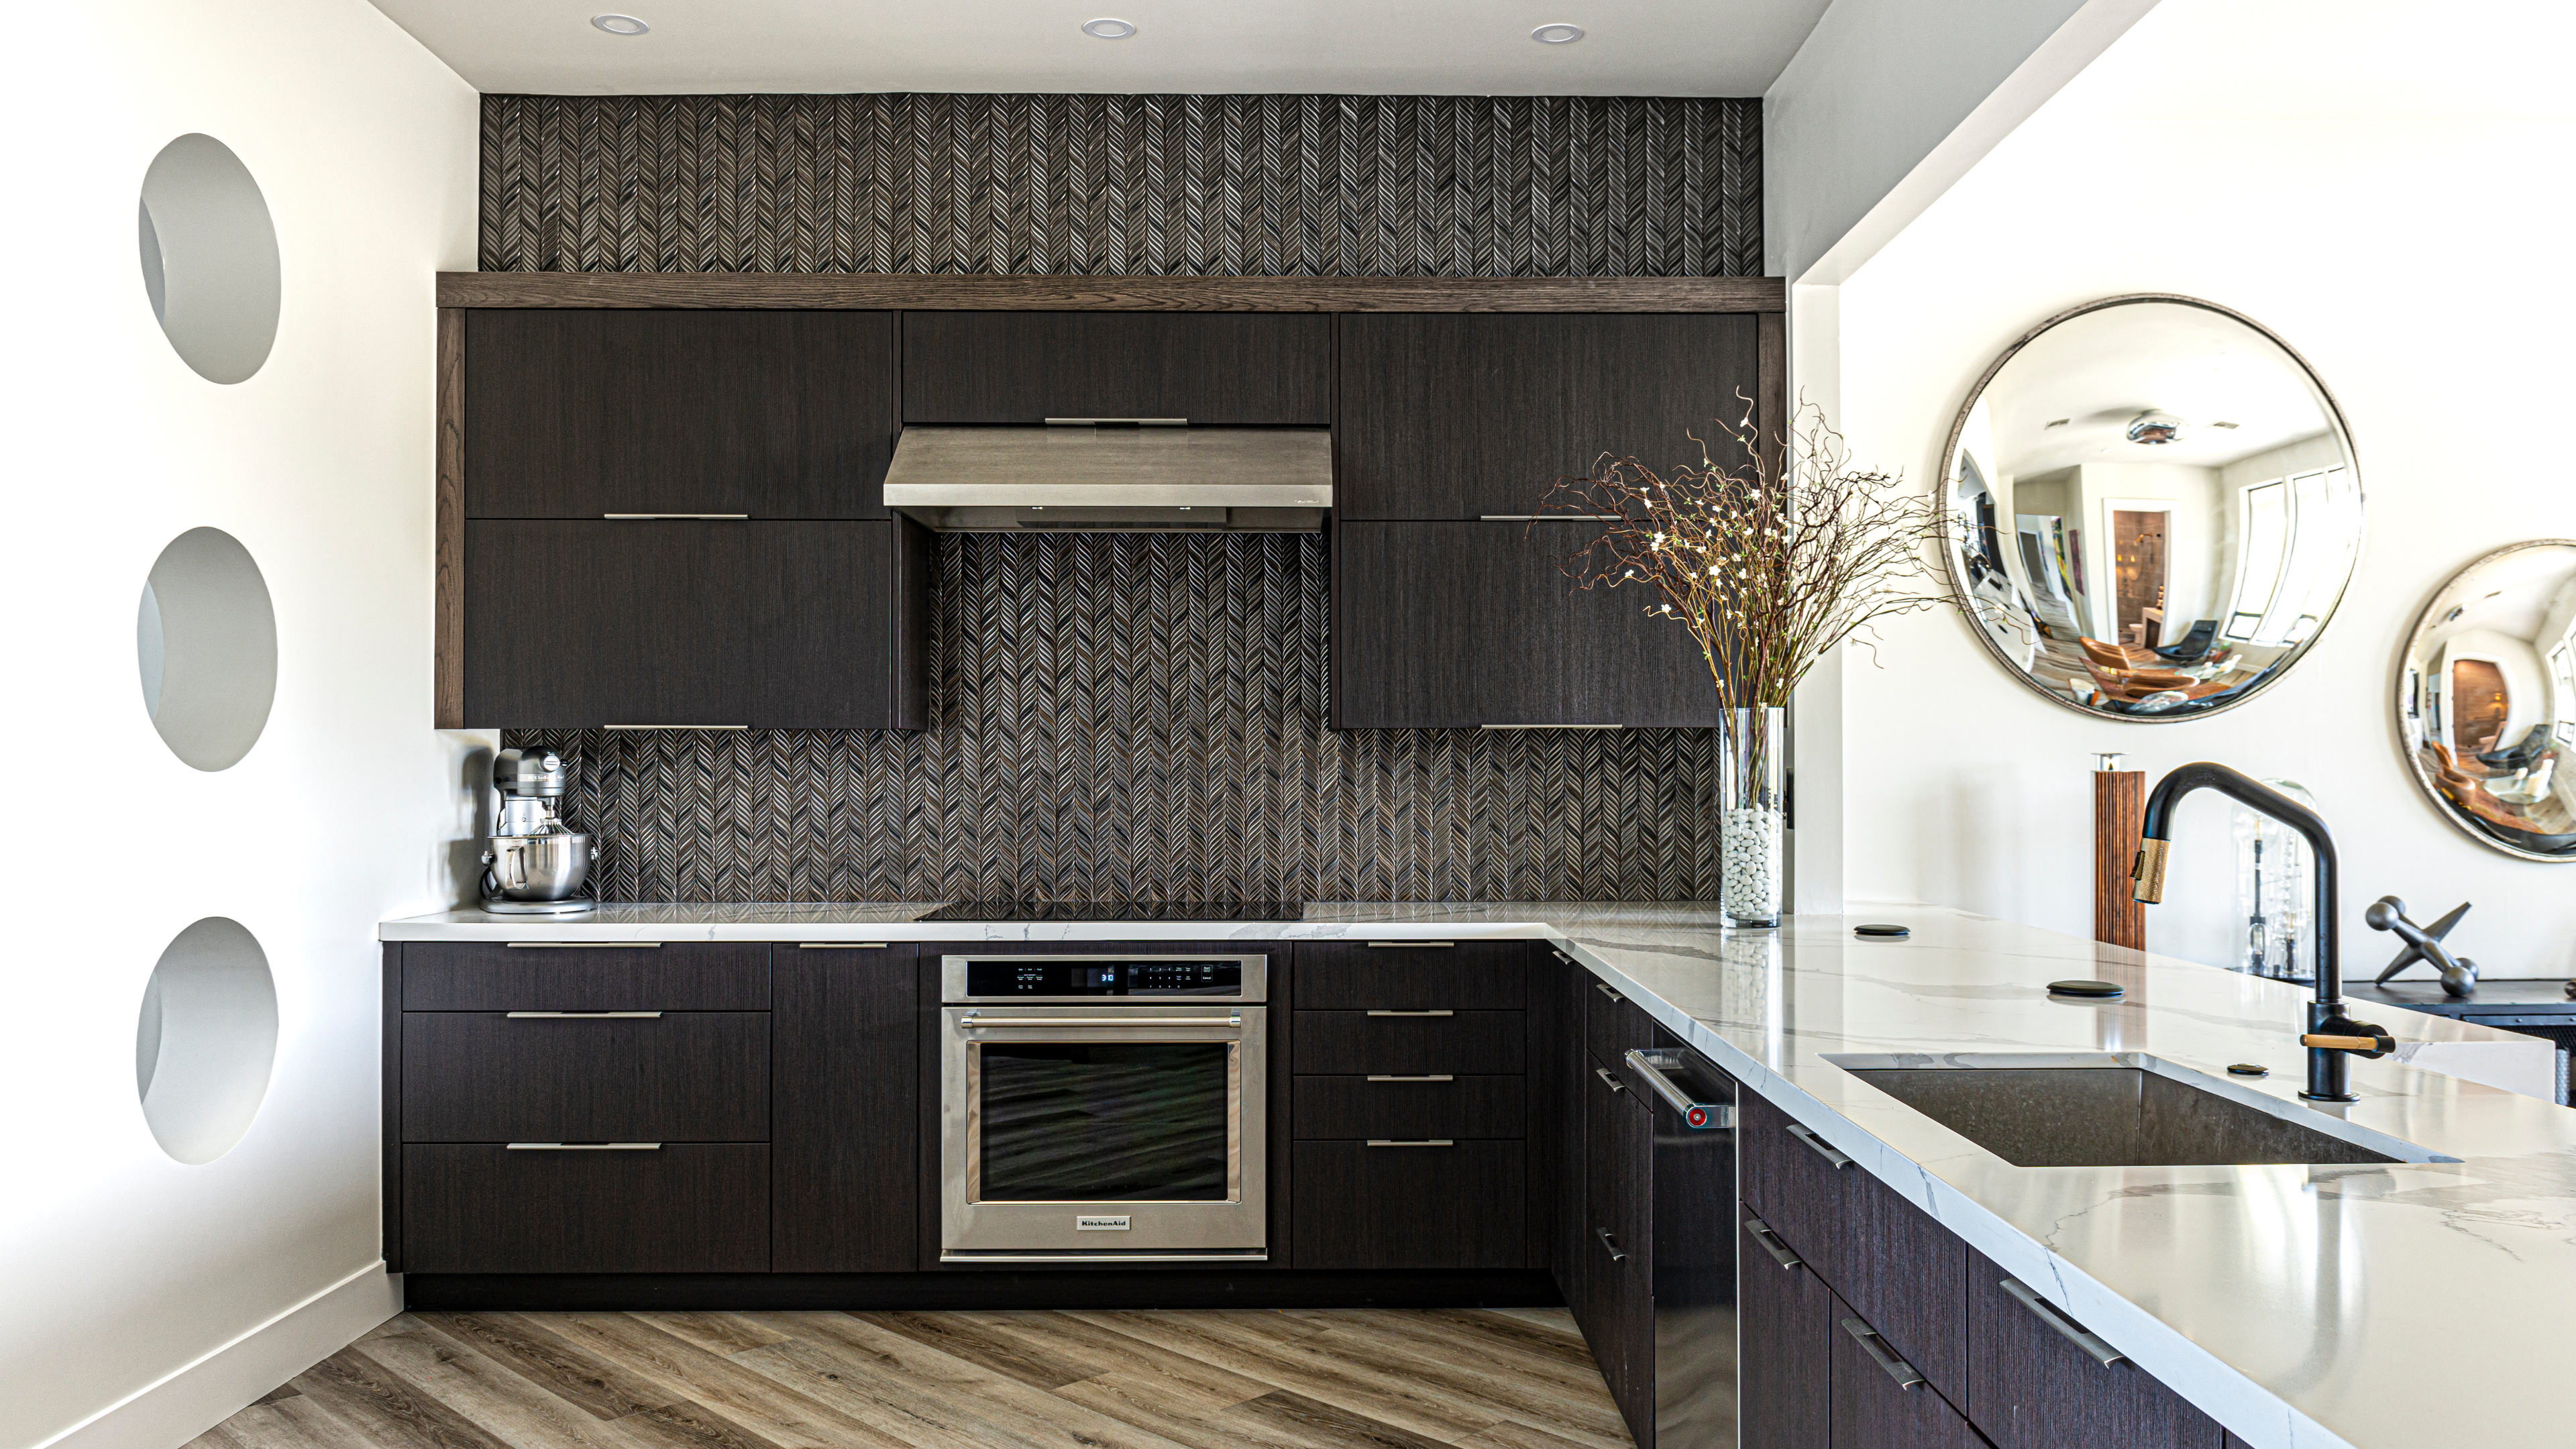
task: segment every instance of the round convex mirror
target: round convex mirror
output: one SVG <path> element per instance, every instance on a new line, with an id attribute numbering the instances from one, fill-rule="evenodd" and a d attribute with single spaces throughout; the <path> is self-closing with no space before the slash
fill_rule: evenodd
<path id="1" fill-rule="evenodd" d="M 200 526 L 175 538 L 159 555 L 144 584 L 137 614 L 137 665 L 146 710 L 161 738 L 182 761 L 201 771 L 224 770 L 242 759 L 261 736 L 276 693 L 277 632 L 271 599 L 256 561 L 239 541 L 222 530 Z"/>
<path id="2" fill-rule="evenodd" d="M 157 154 L 145 174 L 138 207 L 138 242 L 145 293 L 158 323 L 181 360 L 203 377 L 220 385 L 242 382 L 257 372 L 270 354 L 279 322 L 282 289 L 278 239 L 264 196 L 247 167 L 231 149 L 208 135 L 192 133 L 174 139 Z"/>
<path id="3" fill-rule="evenodd" d="M 2431 800 L 2455 825 L 2484 844 L 2524 859 L 2576 861 L 2576 540 L 2544 540 L 2514 546 L 2479 559 L 2445 584 L 2418 620 L 2404 648 L 2397 703 L 2399 732 L 2414 775 Z"/>
<path id="4" fill-rule="evenodd" d="M 1984 644 L 2022 683 L 2059 703 L 2094 715 L 2144 721 L 2200 717 L 2244 702 L 2294 665 L 2324 628 L 2352 573 L 2362 533 L 2362 492 L 2347 432 L 2331 396 L 2299 356 L 2264 328 L 2220 306 L 2182 297 L 2132 296 L 2093 302 L 2051 319 L 2018 341 L 1989 367 L 1958 416 L 1943 457 L 1948 567 L 1962 607 Z"/>

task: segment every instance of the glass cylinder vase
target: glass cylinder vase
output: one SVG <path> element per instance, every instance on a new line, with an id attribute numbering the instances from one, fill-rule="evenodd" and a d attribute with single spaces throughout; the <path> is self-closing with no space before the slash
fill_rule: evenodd
<path id="1" fill-rule="evenodd" d="M 1777 927 L 1782 911 L 1786 785 L 1786 711 L 1778 706 L 1727 710 L 1722 742 L 1721 819 L 1721 906 L 1729 924 L 1741 927 Z"/>

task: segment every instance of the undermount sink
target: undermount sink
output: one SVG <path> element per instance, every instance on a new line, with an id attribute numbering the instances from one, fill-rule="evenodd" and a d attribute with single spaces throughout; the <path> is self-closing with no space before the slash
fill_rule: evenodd
<path id="1" fill-rule="evenodd" d="M 1829 1054 L 1825 1059 L 2018 1167 L 2333 1164 L 2457 1161 L 2417 1146 L 2142 1053 L 1956 1054 Z"/>

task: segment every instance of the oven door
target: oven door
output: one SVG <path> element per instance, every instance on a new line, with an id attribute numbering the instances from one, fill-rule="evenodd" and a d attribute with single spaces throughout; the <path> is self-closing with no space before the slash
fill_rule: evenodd
<path id="1" fill-rule="evenodd" d="M 943 1009 L 941 1126 L 943 1262 L 1260 1260 L 1266 1257 L 1266 1008 L 1153 1002 L 1104 1006 L 952 1006 Z"/>

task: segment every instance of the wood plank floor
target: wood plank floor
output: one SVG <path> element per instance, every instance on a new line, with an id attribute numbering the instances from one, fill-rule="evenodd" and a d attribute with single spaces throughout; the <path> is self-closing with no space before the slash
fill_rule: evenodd
<path id="1" fill-rule="evenodd" d="M 191 1449 L 966 1449 L 1628 1449 L 1631 1442 L 1582 1339 L 1563 1309 L 768 1313 L 425 1313 L 401 1315 L 194 1441 Z"/>

